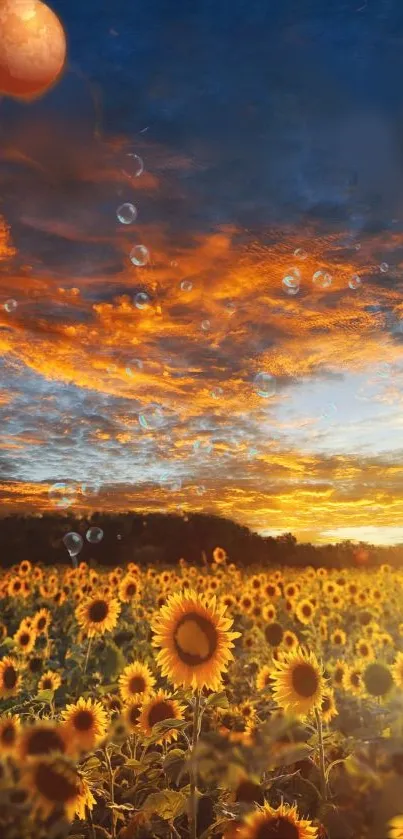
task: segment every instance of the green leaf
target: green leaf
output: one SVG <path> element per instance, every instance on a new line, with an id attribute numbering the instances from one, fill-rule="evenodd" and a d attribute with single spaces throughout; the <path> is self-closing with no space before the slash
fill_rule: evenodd
<path id="1" fill-rule="evenodd" d="M 144 803 L 142 808 L 143 812 L 150 814 L 155 814 L 167 821 L 172 821 L 186 812 L 187 804 L 187 797 L 182 792 L 173 790 L 167 790 L 150 794 Z"/>
<path id="2" fill-rule="evenodd" d="M 157 731 L 164 731 L 172 729 L 182 730 L 190 724 L 187 720 L 180 720 L 173 718 L 170 719 L 166 719 L 156 724 L 153 728 Z"/>
<path id="3" fill-rule="evenodd" d="M 54 691 L 52 690 L 42 690 L 34 697 L 35 701 L 49 702 L 53 701 L 54 695 Z"/>
<path id="4" fill-rule="evenodd" d="M 229 708 L 229 703 L 228 698 L 225 692 L 223 691 L 218 693 L 214 693 L 207 697 L 205 704 L 206 707 L 213 707 Z"/>
<path id="5" fill-rule="evenodd" d="M 183 772 L 187 756 L 185 751 L 178 748 L 173 748 L 167 754 L 163 762 L 163 769 L 169 780 L 177 785 Z"/>

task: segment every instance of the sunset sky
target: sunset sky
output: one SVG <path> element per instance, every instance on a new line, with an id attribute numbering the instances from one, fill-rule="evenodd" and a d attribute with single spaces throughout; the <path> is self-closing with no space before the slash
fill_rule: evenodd
<path id="1" fill-rule="evenodd" d="M 64 21 L 70 56 L 64 77 L 47 96 L 31 104 L 0 100 L 0 496 L 3 512 L 56 510 L 70 502 L 74 511 L 131 509 L 210 512 L 227 516 L 266 535 L 292 531 L 301 541 L 330 542 L 348 538 L 390 544 L 403 541 L 403 14 L 397 3 L 382 0 L 343 2 L 240 0 L 194 3 L 141 0 L 135 3 L 65 0 L 51 5 Z M 117 207 L 131 202 L 139 213 L 131 225 L 118 222 Z M 145 245 L 151 258 L 145 266 L 132 265 L 130 253 L 135 245 Z M 299 274 L 299 288 L 294 295 L 282 278 Z M 135 153 L 144 161 L 144 172 L 136 177 Z"/>

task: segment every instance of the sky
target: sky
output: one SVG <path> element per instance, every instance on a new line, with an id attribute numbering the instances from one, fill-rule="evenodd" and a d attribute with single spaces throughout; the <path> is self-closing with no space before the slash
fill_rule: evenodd
<path id="1" fill-rule="evenodd" d="M 44 96 L 28 104 L 3 97 L 0 101 L 0 497 L 3 513 L 75 510 L 204 512 L 227 516 L 265 535 L 292 531 L 300 541 L 333 542 L 348 538 L 382 544 L 403 543 L 403 10 L 396 0 L 280 0 L 215 0 L 197 4 L 181 0 L 89 1 L 57 0 L 50 4 L 64 25 L 69 57 L 62 79 Z"/>

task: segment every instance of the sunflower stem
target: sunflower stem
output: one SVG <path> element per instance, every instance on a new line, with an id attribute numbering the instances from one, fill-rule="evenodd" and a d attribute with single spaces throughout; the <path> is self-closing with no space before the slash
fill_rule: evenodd
<path id="1" fill-rule="evenodd" d="M 111 813 L 111 839 L 116 839 L 116 813 L 113 807 L 114 803 L 114 774 L 107 745 L 105 746 L 104 753 L 108 771 L 110 788 L 110 796 L 112 808 Z"/>
<path id="2" fill-rule="evenodd" d="M 326 776 L 325 753 L 322 722 L 321 716 L 319 711 L 316 707 L 315 712 L 315 716 L 317 728 L 318 739 L 319 759 L 320 781 L 320 788 L 323 801 L 327 801 L 327 781 Z"/>
<path id="3" fill-rule="evenodd" d="M 191 750 L 190 779 L 190 790 L 189 803 L 190 807 L 189 826 L 190 839 L 197 839 L 197 797 L 196 793 L 197 769 L 194 758 L 194 754 L 197 744 L 199 734 L 200 696 L 200 690 L 196 688 L 194 695 L 193 720 L 193 726 Z"/>
<path id="4" fill-rule="evenodd" d="M 84 671 L 83 669 L 84 674 L 86 673 L 87 665 L 88 665 L 89 657 L 91 649 L 93 637 L 91 636 L 90 636 L 88 644 L 85 662 L 84 667 Z"/>

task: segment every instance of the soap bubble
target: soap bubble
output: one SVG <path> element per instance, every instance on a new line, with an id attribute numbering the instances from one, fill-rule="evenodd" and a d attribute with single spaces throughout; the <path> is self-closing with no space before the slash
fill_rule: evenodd
<path id="1" fill-rule="evenodd" d="M 161 479 L 160 484 L 161 489 L 171 492 L 179 492 L 182 487 L 182 482 L 180 478 L 172 478 L 167 476 Z"/>
<path id="2" fill-rule="evenodd" d="M 358 289 L 361 285 L 362 283 L 361 279 L 358 274 L 353 274 L 350 279 L 348 284 L 350 289 L 354 290 Z"/>
<path id="3" fill-rule="evenodd" d="M 307 251 L 302 248 L 298 248 L 294 250 L 294 254 L 293 254 L 297 259 L 304 260 L 306 259 L 308 255 Z"/>
<path id="4" fill-rule="evenodd" d="M 135 296 L 134 301 L 137 308 L 141 310 L 145 309 L 149 306 L 151 301 L 149 296 L 147 292 L 138 292 Z"/>
<path id="5" fill-rule="evenodd" d="M 135 358 L 130 363 L 125 369 L 126 374 L 131 377 L 135 375 L 135 370 L 142 371 L 143 369 L 143 363 L 141 359 Z"/>
<path id="6" fill-rule="evenodd" d="M 7 313 L 11 313 L 15 311 L 17 309 L 18 305 L 17 301 L 14 299 L 9 299 L 4 303 L 4 308 Z"/>
<path id="7" fill-rule="evenodd" d="M 319 270 L 313 274 L 312 281 L 315 286 L 319 288 L 326 288 L 330 286 L 332 282 L 332 276 L 327 272 Z"/>
<path id="8" fill-rule="evenodd" d="M 208 332 L 209 331 L 211 327 L 211 323 L 210 320 L 206 319 L 204 319 L 201 323 L 201 328 L 204 332 Z"/>
<path id="9" fill-rule="evenodd" d="M 205 486 L 201 485 L 200 485 L 198 486 L 197 486 L 195 491 L 198 496 L 201 496 L 205 494 L 206 490 Z"/>
<path id="10" fill-rule="evenodd" d="M 215 386 L 211 391 L 211 395 L 214 399 L 218 399 L 222 397 L 224 392 L 222 387 L 218 386 Z"/>
<path id="11" fill-rule="evenodd" d="M 125 161 L 125 167 L 123 171 L 126 176 L 132 178 L 139 177 L 143 173 L 144 169 L 144 163 L 141 157 L 134 153 L 127 153 Z"/>
<path id="12" fill-rule="evenodd" d="M 236 312 L 236 305 L 231 301 L 227 301 L 225 304 L 225 309 L 227 313 L 231 316 Z"/>
<path id="13" fill-rule="evenodd" d="M 70 506 L 75 503 L 77 496 L 77 489 L 76 485 L 63 482 L 56 482 L 49 489 L 48 494 L 50 501 L 57 507 L 62 509 Z"/>
<path id="14" fill-rule="evenodd" d="M 210 440 L 196 440 L 193 445 L 193 452 L 199 456 L 209 455 L 213 451 L 213 446 Z"/>
<path id="15" fill-rule="evenodd" d="M 150 405 L 138 414 L 138 420 L 141 427 L 146 431 L 160 428 L 164 422 L 164 414 L 162 408 L 157 405 Z"/>
<path id="16" fill-rule="evenodd" d="M 282 286 L 284 290 L 287 294 L 294 295 L 298 293 L 300 287 L 301 275 L 299 269 L 295 267 L 288 269 L 286 274 L 282 280 Z"/>
<path id="17" fill-rule="evenodd" d="M 78 555 L 82 549 L 83 545 L 83 540 L 80 534 L 73 532 L 68 532 L 63 538 L 63 542 L 69 554 L 72 558 Z"/>
<path id="18" fill-rule="evenodd" d="M 254 388 L 257 394 L 258 395 L 263 398 L 268 398 L 272 396 L 276 393 L 276 381 L 274 377 L 269 374 L 265 372 L 259 372 L 254 379 Z"/>
<path id="19" fill-rule="evenodd" d="M 130 224 L 136 220 L 138 212 L 135 206 L 131 203 L 125 203 L 117 208 L 116 214 L 119 222 L 126 225 Z"/>
<path id="20" fill-rule="evenodd" d="M 140 244 L 133 247 L 130 252 L 130 260 L 135 266 L 140 267 L 145 265 L 149 262 L 150 256 L 149 252 L 146 246 Z"/>
<path id="21" fill-rule="evenodd" d="M 181 290 L 186 292 L 190 292 L 193 288 L 193 284 L 191 280 L 185 279 L 181 281 L 180 286 Z"/>
<path id="22" fill-rule="evenodd" d="M 86 534 L 86 538 L 89 543 L 94 544 L 101 542 L 104 534 L 102 529 L 96 526 L 92 526 L 87 530 Z"/>
<path id="23" fill-rule="evenodd" d="M 389 267 L 388 263 L 384 262 L 382 262 L 379 267 L 381 272 L 384 273 L 388 272 L 389 268 Z"/>

